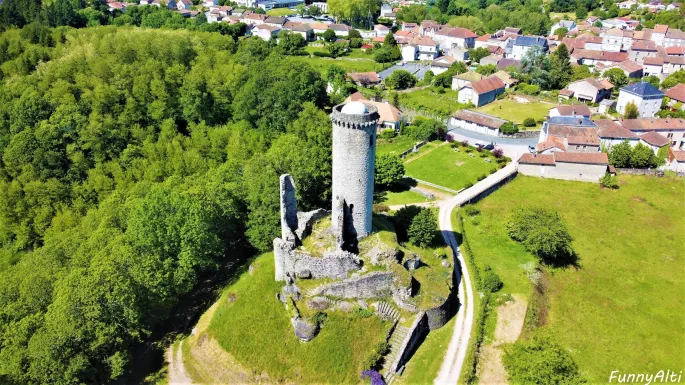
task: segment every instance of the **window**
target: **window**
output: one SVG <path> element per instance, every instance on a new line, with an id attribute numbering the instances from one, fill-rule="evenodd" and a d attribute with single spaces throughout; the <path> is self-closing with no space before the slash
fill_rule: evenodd
<path id="1" fill-rule="evenodd" d="M 355 205 L 351 204 L 350 203 L 349 210 L 351 216 L 353 214 L 353 210 L 354 206 Z"/>
<path id="2" fill-rule="evenodd" d="M 369 146 L 372 147 L 373 147 L 373 135 L 370 135 L 369 140 Z"/>
<path id="3" fill-rule="evenodd" d="M 667 135 L 667 139 L 668 137 L 669 139 L 673 137 L 673 133 L 668 133 Z"/>

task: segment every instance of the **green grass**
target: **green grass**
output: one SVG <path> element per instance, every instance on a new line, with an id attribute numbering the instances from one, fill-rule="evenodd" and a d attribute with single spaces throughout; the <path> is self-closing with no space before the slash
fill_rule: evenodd
<path id="1" fill-rule="evenodd" d="M 467 107 L 458 102 L 458 92 L 448 89 L 443 93 L 438 93 L 433 87 L 423 89 L 399 94 L 400 101 L 400 105 L 404 107 L 413 109 L 423 114 L 440 116 L 445 118 L 450 116 L 456 111 Z"/>
<path id="2" fill-rule="evenodd" d="M 360 373 L 360 363 L 366 355 L 372 351 L 374 345 L 384 339 L 390 324 L 376 317 L 358 318 L 339 312 L 329 312 L 324 326 L 317 337 L 308 343 L 302 343 L 294 336 L 289 317 L 283 306 L 274 296 L 284 283 L 274 281 L 273 253 L 261 255 L 254 262 L 253 275 L 246 273 L 237 282 L 226 289 L 215 315 L 209 327 L 209 331 L 219 344 L 237 360 L 255 373 L 267 373 L 271 382 L 308 383 L 359 383 Z M 229 293 L 235 294 L 237 298 L 232 304 L 227 299 Z"/>
<path id="3" fill-rule="evenodd" d="M 456 315 L 450 321 L 441 328 L 430 332 L 426 338 L 417 350 L 407 365 L 401 377 L 397 377 L 394 383 L 399 385 L 428 384 L 432 384 L 437 376 L 453 333 L 456 320 Z"/>
<path id="4" fill-rule="evenodd" d="M 398 155 L 407 150 L 408 149 L 412 148 L 417 141 L 411 138 L 404 136 L 398 136 L 389 140 L 379 139 L 377 145 L 376 151 L 377 155 L 392 154 Z"/>
<path id="5" fill-rule="evenodd" d="M 287 8 L 277 8 L 266 11 L 266 14 L 270 16 L 286 16 L 295 15 L 298 13 L 297 12 L 291 9 Z"/>
<path id="6" fill-rule="evenodd" d="M 356 58 L 373 59 L 373 55 L 369 52 L 369 53 L 364 52 L 358 48 L 353 48 L 348 51 L 342 58 Z M 328 47 L 324 46 L 320 46 L 308 45 L 305 49 L 310 55 L 316 52 L 322 52 L 329 53 Z"/>
<path id="7" fill-rule="evenodd" d="M 384 197 L 378 202 L 389 206 L 400 205 L 404 205 L 417 203 L 421 203 L 429 201 L 429 199 L 418 193 L 407 189 L 397 189 L 394 191 L 389 191 L 385 192 Z"/>
<path id="8" fill-rule="evenodd" d="M 549 114 L 549 110 L 555 106 L 554 104 L 538 101 L 525 104 L 519 103 L 512 99 L 502 99 L 476 109 L 477 111 L 492 115 L 515 122 L 517 124 L 521 125 L 526 118 L 533 118 L 537 121 L 544 118 Z M 530 127 L 532 128 L 518 127 L 521 129 L 538 129 Z"/>
<path id="9" fill-rule="evenodd" d="M 479 224 L 466 222 L 466 234 L 479 266 L 489 264 L 502 278 L 505 292 L 529 295 L 530 287 L 521 264 L 535 260 L 520 245 L 508 238 L 503 222 L 514 207 L 535 204 L 553 208 L 561 213 L 574 239 L 573 246 L 579 257 L 579 269 L 548 269 L 549 282 L 546 295 L 550 307 L 546 326 L 571 353 L 590 383 L 606 382 L 611 371 L 617 369 L 634 373 L 653 373 L 662 369 L 676 370 L 685 366 L 685 325 L 683 321 L 685 285 L 685 250 L 683 246 L 685 182 L 673 177 L 619 176 L 620 190 L 601 189 L 598 184 L 564 181 L 520 176 L 477 204 L 481 211 Z"/>
<path id="10" fill-rule="evenodd" d="M 443 145 L 436 148 L 429 153 L 427 152 L 422 156 L 416 156 L 412 162 L 405 163 L 406 174 L 410 176 L 456 190 L 463 188 L 469 183 L 475 184 L 479 176 L 483 175 L 488 176 L 491 170 L 497 169 L 497 164 L 491 155 L 491 163 L 487 163 L 484 159 L 480 157 L 480 153 L 473 151 L 474 157 L 472 158 L 460 146 L 460 151 L 456 152 L 448 145 Z"/>
<path id="11" fill-rule="evenodd" d="M 330 58 L 298 56 L 293 56 L 288 58 L 295 65 L 302 63 L 306 63 L 312 66 L 316 70 L 323 74 L 327 71 L 330 65 L 334 64 L 343 68 L 348 72 L 379 72 L 388 67 L 388 64 L 377 63 L 371 59 L 364 59 L 349 57 L 342 57 L 334 59 Z"/>

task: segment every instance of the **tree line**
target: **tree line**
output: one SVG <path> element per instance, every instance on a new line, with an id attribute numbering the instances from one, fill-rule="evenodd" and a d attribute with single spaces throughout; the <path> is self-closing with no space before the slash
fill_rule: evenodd
<path id="1" fill-rule="evenodd" d="M 198 282 L 199 277 L 236 258 L 236 249 L 268 250 L 279 231 L 278 174 L 292 173 L 298 184 L 298 202 L 303 210 L 326 206 L 330 198 L 331 158 L 331 126 L 325 108 L 331 104 L 325 91 L 326 82 L 308 64 L 296 63 L 259 38 L 236 39 L 230 35 L 184 30 L 154 30 L 114 26 L 81 29 L 41 27 L 31 23 L 20 30 L 12 28 L 0 35 L 0 288 L 0 384 L 47 383 L 108 383 L 125 378 L 131 368 L 131 351 L 172 314 L 174 307 Z"/>

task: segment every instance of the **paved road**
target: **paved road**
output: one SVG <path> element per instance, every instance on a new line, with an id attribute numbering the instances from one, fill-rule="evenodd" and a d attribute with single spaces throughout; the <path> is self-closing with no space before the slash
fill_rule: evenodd
<path id="1" fill-rule="evenodd" d="M 458 383 L 466 355 L 473 326 L 474 316 L 474 298 L 469 273 L 453 232 L 451 221 L 451 214 L 455 207 L 460 206 L 504 179 L 516 172 L 517 166 L 514 162 L 490 175 L 470 188 L 463 191 L 451 199 L 441 202 L 440 206 L 439 223 L 441 231 L 446 243 L 453 248 L 456 258 L 455 265 L 458 261 L 459 272 L 457 271 L 460 307 L 458 311 L 455 328 L 441 367 L 434 384 L 439 385 L 453 385 Z"/>
<path id="2" fill-rule="evenodd" d="M 538 138 L 524 139 L 498 138 L 458 128 L 453 128 L 448 131 L 448 134 L 457 141 L 468 140 L 470 144 L 481 143 L 494 143 L 496 148 L 500 148 L 504 151 L 504 155 L 509 157 L 513 160 L 517 160 L 523 154 L 529 152 L 528 147 L 537 144 Z"/>

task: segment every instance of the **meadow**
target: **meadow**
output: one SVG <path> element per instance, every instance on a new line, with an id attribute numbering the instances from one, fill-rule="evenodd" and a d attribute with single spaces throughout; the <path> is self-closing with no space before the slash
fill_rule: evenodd
<path id="1" fill-rule="evenodd" d="M 466 108 L 467 106 L 458 102 L 458 92 L 450 89 L 442 89 L 439 92 L 436 88 L 430 87 L 425 88 L 408 92 L 404 92 L 399 94 L 400 105 L 406 108 L 410 108 L 423 115 L 445 118 L 447 118 L 460 109 Z"/>
<path id="2" fill-rule="evenodd" d="M 547 279 L 546 299 L 549 306 L 545 328 L 569 351 L 590 383 L 606 382 L 612 369 L 646 374 L 663 369 L 676 370 L 685 366 L 685 325 L 682 320 L 685 309 L 683 298 L 685 291 L 685 249 L 682 236 L 685 225 L 683 218 L 685 189 L 684 181 L 673 177 L 619 176 L 620 189 L 614 190 L 602 189 L 598 184 L 553 180 L 519 176 L 477 204 L 481 214 L 466 219 L 464 229 L 478 267 L 490 265 L 504 283 L 503 292 L 528 296 L 531 292 L 531 284 L 526 274 L 535 263 L 535 258 L 507 236 L 504 223 L 510 212 L 517 206 L 536 205 L 554 208 L 562 215 L 574 239 L 573 246 L 579 258 L 577 267 L 557 268 L 543 268 Z"/>
<path id="3" fill-rule="evenodd" d="M 540 101 L 537 101 L 525 104 L 519 103 L 515 100 L 511 99 L 501 99 L 476 109 L 476 111 L 496 116 L 508 120 L 512 121 L 520 126 L 519 129 L 537 129 L 538 126 L 525 128 L 521 126 L 523 122 L 526 118 L 533 118 L 536 122 L 548 116 L 550 108 L 556 107 L 554 104 Z"/>

